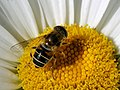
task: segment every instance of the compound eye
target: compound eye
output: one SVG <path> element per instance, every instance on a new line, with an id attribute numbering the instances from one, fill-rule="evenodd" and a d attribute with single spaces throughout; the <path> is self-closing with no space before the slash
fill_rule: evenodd
<path id="1" fill-rule="evenodd" d="M 53 46 L 57 44 L 59 40 L 58 37 L 55 36 L 57 35 L 53 35 L 53 36 L 49 38 L 48 43 L 50 46 Z"/>
<path id="2" fill-rule="evenodd" d="M 67 33 L 66 29 L 62 26 L 55 26 L 54 29 L 55 30 L 60 33 L 64 36 L 67 37 Z"/>

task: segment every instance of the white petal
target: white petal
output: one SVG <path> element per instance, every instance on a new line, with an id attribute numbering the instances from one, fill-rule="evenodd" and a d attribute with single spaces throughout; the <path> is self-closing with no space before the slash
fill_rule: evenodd
<path id="1" fill-rule="evenodd" d="M 113 40 L 115 40 L 117 38 L 119 39 L 118 37 L 119 37 L 120 33 L 119 32 L 120 32 L 119 27 L 120 27 L 120 8 L 118 8 L 118 9 L 107 24 L 106 26 L 104 26 L 104 28 L 102 29 L 102 33 L 104 33 L 106 35 L 114 39 Z M 118 43 L 118 42 L 115 42 L 115 43 Z M 115 33 L 117 33 L 115 34 Z M 116 35 L 114 36 L 114 35 Z M 118 45 L 118 44 L 117 45 Z"/>
<path id="2" fill-rule="evenodd" d="M 23 36 L 24 39 L 29 39 L 31 37 L 36 37 L 38 35 L 38 31 L 34 17 L 32 10 L 27 0 L 0 0 L 0 5 L 3 10 L 5 14 L 8 18 L 10 22 L 12 25 L 21 36 Z"/>
<path id="3" fill-rule="evenodd" d="M 100 21 L 105 12 L 110 0 L 93 0 L 88 2 L 89 4 L 84 4 L 87 2 L 87 0 L 86 1 L 86 2 L 83 2 L 83 4 L 87 5 L 83 7 L 86 7 L 81 9 L 84 9 L 81 11 L 86 10 L 86 8 L 90 8 L 89 9 L 88 13 L 85 13 L 85 15 L 88 14 L 87 21 L 88 22 L 84 22 L 86 23 L 90 26 L 92 27 L 96 27 Z M 83 15 L 82 14 L 82 16 L 83 16 Z M 81 19 L 82 19 L 82 18 L 81 17 Z M 85 20 L 86 20 L 86 19 L 85 18 Z M 83 24 L 84 24 L 85 23 L 83 23 Z"/>
<path id="4" fill-rule="evenodd" d="M 80 24 L 79 23 L 81 19 L 80 16 L 81 18 L 80 14 L 81 16 L 80 12 L 81 14 L 81 6 L 82 0 L 74 0 L 74 23 Z"/>
<path id="5" fill-rule="evenodd" d="M 49 1 L 45 0 L 38 0 L 39 6 L 41 5 L 45 16 L 47 21 L 48 25 L 51 26 L 55 25 L 55 22 L 52 9 L 51 2 L 52 1 L 47 0 Z"/>
<path id="6" fill-rule="evenodd" d="M 113 6 L 110 6 L 109 5 L 110 9 L 108 9 L 101 23 L 100 22 L 100 26 L 98 27 L 99 29 L 101 25 L 102 26 L 104 26 L 101 31 L 103 33 L 107 36 L 108 36 L 113 39 L 113 40 L 115 44 L 119 49 L 119 52 L 120 50 L 119 46 L 120 48 L 120 28 L 119 30 L 120 26 L 120 1 L 118 0 L 116 0 L 114 4 L 113 2 Z M 105 17 L 107 17 L 109 18 L 106 18 L 106 22 L 105 20 Z M 110 5 L 112 5 L 112 2 L 114 1 L 112 1 Z M 103 23 L 104 20 L 105 22 Z M 109 16 L 106 16 L 107 15 Z"/>
<path id="7" fill-rule="evenodd" d="M 12 53 L 8 50 L 6 50 L 1 47 L 0 48 L 0 58 L 2 59 L 6 59 L 4 60 L 9 61 L 18 62 L 18 58 Z"/>
<path id="8" fill-rule="evenodd" d="M 3 11 L 2 11 L 0 7 L 0 25 L 2 26 L 13 35 L 14 35 L 15 38 L 19 41 L 23 41 L 25 39 L 21 38 L 23 37 L 19 35 L 19 34 L 10 23 L 8 19 L 5 15 Z"/>
<path id="9" fill-rule="evenodd" d="M 120 53 L 120 47 L 118 47 L 118 51 L 119 49 L 118 53 Z"/>
<path id="10" fill-rule="evenodd" d="M 13 56 L 13 53 L 11 53 L 10 48 L 11 46 L 17 43 L 18 43 L 16 39 L 6 30 L 0 25 L 0 58 L 5 59 L 9 61 L 12 61 L 17 62 L 17 58 L 14 54 Z"/>
<path id="11" fill-rule="evenodd" d="M 90 4 L 91 0 L 83 0 L 82 3 L 81 10 L 81 14 L 80 25 L 84 26 L 85 25 L 87 24 L 88 15 L 90 7 Z"/>
<path id="12" fill-rule="evenodd" d="M 5 29 L 0 25 L 0 46 L 6 47 L 4 48 L 7 49 L 9 48 L 13 45 L 19 42 Z"/>
<path id="13" fill-rule="evenodd" d="M 58 4 L 59 6 L 58 7 L 59 8 L 59 12 L 58 9 L 56 8 L 56 6 L 54 6 L 54 9 L 55 9 L 54 11 L 54 14 L 56 14 L 55 16 L 56 17 L 56 23 L 58 26 L 59 24 L 65 24 L 65 21 L 66 21 L 66 1 L 65 0 L 58 0 L 58 2 L 53 5 L 56 5 L 57 3 L 60 3 Z M 59 17 L 56 17 L 57 15 L 59 15 Z M 58 12 L 58 14 L 55 13 Z M 56 8 L 56 9 L 55 8 Z M 59 14 L 60 14 L 60 15 Z M 59 19 L 60 18 L 60 19 Z"/>
<path id="14" fill-rule="evenodd" d="M 119 34 L 120 36 L 120 23 L 118 24 L 117 25 L 114 29 L 109 35 L 109 37 L 113 38 L 114 40 Z"/>
<path id="15" fill-rule="evenodd" d="M 18 77 L 12 72 L 7 69 L 6 69 L 2 67 L 0 67 L 0 89 L 3 90 L 12 90 L 17 89 L 20 87 L 18 86 L 19 82 Z"/>
<path id="16" fill-rule="evenodd" d="M 40 3 L 39 0 L 29 0 L 29 2 L 31 6 L 32 10 L 33 8 L 34 15 L 36 19 L 37 25 L 39 29 L 40 34 L 42 32 L 44 28 L 46 28 L 47 25 L 44 14 Z"/>
<path id="17" fill-rule="evenodd" d="M 74 0 L 66 0 L 66 16 L 67 14 L 66 19 L 66 23 L 70 24 L 74 24 Z"/>
<path id="18" fill-rule="evenodd" d="M 21 87 L 18 86 L 18 84 L 9 82 L 1 82 L 0 80 L 0 89 L 3 90 L 15 90 Z"/>
<path id="19" fill-rule="evenodd" d="M 52 1 L 48 0 L 39 0 L 39 1 L 42 6 L 42 8 L 44 12 L 48 25 L 51 26 L 62 24 L 66 23 L 65 22 L 66 16 L 66 9 L 65 0 L 50 0 Z"/>
<path id="20" fill-rule="evenodd" d="M 115 38 L 112 40 L 114 41 L 116 46 L 119 47 L 120 47 L 120 32 L 119 35 Z"/>
<path id="21" fill-rule="evenodd" d="M 17 81 L 18 79 L 17 75 L 7 69 L 6 69 L 2 67 L 0 67 L 0 77 L 2 77 L 8 79 Z"/>
<path id="22" fill-rule="evenodd" d="M 104 14 L 104 15 L 101 20 L 97 27 L 96 27 L 98 31 L 100 31 L 108 24 L 110 20 L 117 10 L 119 8 L 120 4 L 120 0 L 111 0 L 109 4 L 105 13 Z"/>
<path id="23" fill-rule="evenodd" d="M 9 70 L 5 68 L 0 66 L 0 82 L 2 79 L 2 82 L 7 82 L 5 81 L 10 82 L 14 82 L 18 83 L 19 81 L 18 76 L 16 74 Z"/>
<path id="24" fill-rule="evenodd" d="M 16 68 L 14 68 L 18 65 L 16 65 L 11 62 L 5 61 L 7 60 L 0 59 L 0 67 L 3 67 L 15 72 L 16 70 Z"/>

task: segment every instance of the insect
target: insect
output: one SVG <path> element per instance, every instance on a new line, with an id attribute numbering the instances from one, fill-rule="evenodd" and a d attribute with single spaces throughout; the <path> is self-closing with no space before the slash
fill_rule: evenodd
<path id="1" fill-rule="evenodd" d="M 55 58 L 54 54 L 56 51 L 59 46 L 60 48 L 60 46 L 65 38 L 67 38 L 67 33 L 66 29 L 62 26 L 55 26 L 53 29 L 53 31 L 47 35 L 44 35 L 43 38 L 44 39 L 42 43 L 41 43 L 36 47 L 32 47 L 32 49 L 35 49 L 35 52 L 32 56 L 31 52 L 30 55 L 32 58 L 33 62 L 35 65 L 35 67 L 43 67 L 50 61 L 54 58 Z M 19 48 L 21 43 L 20 43 L 18 44 L 17 44 L 11 47 L 11 50 L 14 51 L 16 50 L 17 52 L 17 49 L 21 49 Z M 28 41 L 24 41 L 23 43 L 28 43 Z M 23 46 L 25 46 L 24 44 Z M 18 51 L 19 53 L 19 50 Z"/>

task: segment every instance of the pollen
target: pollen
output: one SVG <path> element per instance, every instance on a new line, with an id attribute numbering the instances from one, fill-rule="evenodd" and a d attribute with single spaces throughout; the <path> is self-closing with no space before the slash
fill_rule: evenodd
<path id="1" fill-rule="evenodd" d="M 38 37 L 32 40 L 25 49 L 23 55 L 19 58 L 20 63 L 17 68 L 19 78 L 21 82 L 20 86 L 25 90 L 120 90 L 118 89 L 120 78 L 119 69 L 118 71 L 117 66 L 116 59 L 114 58 L 115 52 L 115 46 L 112 41 L 108 39 L 105 35 L 102 34 L 97 32 L 96 29 L 93 29 L 88 26 L 81 27 L 75 24 L 73 25 L 65 25 L 65 29 L 66 29 L 68 33 L 68 37 L 64 40 L 62 41 L 66 43 L 67 44 L 62 44 L 56 49 L 58 50 L 53 52 L 56 57 L 51 60 L 45 67 L 36 68 L 30 55 L 31 52 L 32 56 L 36 50 L 31 48 L 33 47 L 37 47 L 42 41 L 41 37 L 48 34 L 52 31 L 52 28 L 46 28 L 44 32 Z M 53 61 L 57 60 L 56 61 L 56 62 Z"/>

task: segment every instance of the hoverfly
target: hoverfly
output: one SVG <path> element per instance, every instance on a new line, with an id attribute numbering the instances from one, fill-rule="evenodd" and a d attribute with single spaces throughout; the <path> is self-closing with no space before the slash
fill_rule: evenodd
<path id="1" fill-rule="evenodd" d="M 43 38 L 44 39 L 42 43 L 41 43 L 36 47 L 32 47 L 32 49 L 35 49 L 35 52 L 32 56 L 31 52 L 30 55 L 32 58 L 33 62 L 36 68 L 37 67 L 43 67 L 54 57 L 54 53 L 56 49 L 57 48 L 61 45 L 62 41 L 67 37 L 67 33 L 66 29 L 62 26 L 55 26 L 53 29 L 53 31 L 47 35 L 44 35 Z M 21 47 L 22 47 L 20 42 L 19 44 L 17 44 L 11 47 L 11 50 L 14 51 L 18 51 L 19 54 L 19 51 L 23 51 Z M 28 46 L 26 44 L 30 43 L 28 42 L 30 41 L 23 41 L 25 42 L 21 42 L 26 45 L 22 45 L 24 46 Z M 17 50 L 18 49 L 20 50 Z"/>

